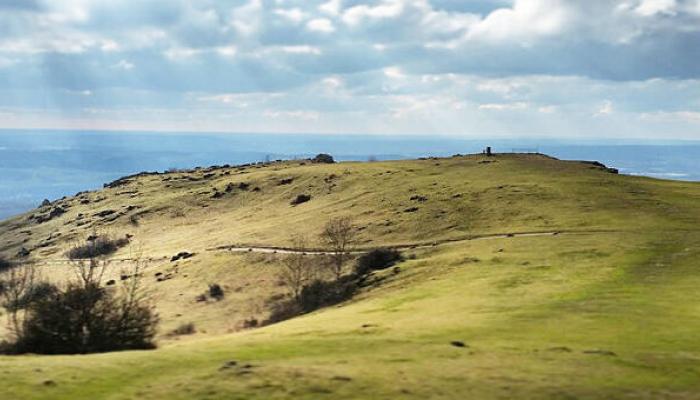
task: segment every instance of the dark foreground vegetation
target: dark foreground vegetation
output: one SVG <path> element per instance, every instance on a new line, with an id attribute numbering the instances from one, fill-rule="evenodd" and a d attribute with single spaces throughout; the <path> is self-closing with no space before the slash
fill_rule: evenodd
<path id="1" fill-rule="evenodd" d="M 270 318 L 264 323 L 269 324 L 278 322 L 325 307 L 341 303 L 353 297 L 373 271 L 389 268 L 404 259 L 396 249 L 376 249 L 364 254 L 357 259 L 351 273 L 343 275 L 343 269 L 347 260 L 351 257 L 350 251 L 355 242 L 356 229 L 349 218 L 336 218 L 328 221 L 318 238 L 331 251 L 324 257 L 310 257 L 308 253 L 307 238 L 301 234 L 292 238 L 293 247 L 298 252 L 285 256 L 282 260 L 282 269 L 279 275 L 280 282 L 289 290 L 289 298 L 273 303 Z"/>
<path id="2" fill-rule="evenodd" d="M 12 269 L 12 263 L 1 255 L 0 256 L 0 273 L 1 273 L 10 269 L 11 267 Z"/>
<path id="3" fill-rule="evenodd" d="M 139 260 L 135 261 L 128 279 L 119 287 L 103 287 L 103 277 L 110 264 L 92 257 L 88 260 L 75 261 L 72 266 L 75 272 L 75 279 L 61 286 L 41 280 L 34 265 L 30 263 L 20 262 L 5 272 L 0 281 L 0 301 L 8 320 L 11 336 L 0 344 L 0 352 L 8 354 L 34 353 L 39 354 L 81 354 L 133 349 L 155 349 L 154 339 L 158 322 L 158 316 L 140 286 L 142 264 Z M 74 247 L 69 253 L 79 252 Z"/>

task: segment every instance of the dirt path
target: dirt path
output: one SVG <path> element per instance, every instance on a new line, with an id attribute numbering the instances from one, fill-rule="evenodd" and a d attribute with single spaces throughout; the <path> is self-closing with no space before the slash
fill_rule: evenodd
<path id="1" fill-rule="evenodd" d="M 424 243 L 405 244 L 390 246 L 384 246 L 402 251 L 407 250 L 434 248 L 440 246 L 465 242 L 523 237 L 552 236 L 560 235 L 581 234 L 606 233 L 611 231 L 539 231 L 541 232 L 503 233 L 477 236 L 466 238 L 444 240 L 431 243 Z M 329 255 L 333 252 L 315 249 L 313 250 L 302 251 L 290 248 L 270 246 L 242 245 L 230 245 L 204 249 L 207 252 L 261 253 L 268 254 L 293 254 L 316 255 Z M 44 265 L 67 264 L 75 261 L 65 259 L 46 259 L 37 261 L 37 265 Z M 133 261 L 133 259 L 127 258 L 108 259 L 110 263 L 125 263 Z M 166 262 L 170 259 L 167 257 L 161 257 L 159 258 L 145 258 L 144 261 L 153 262 Z M 365 248 L 349 252 L 349 254 L 362 254 L 375 248 Z"/>
<path id="2" fill-rule="evenodd" d="M 553 236 L 561 234 L 567 234 L 567 232 L 553 231 L 545 232 L 533 232 L 485 235 L 468 238 L 446 240 L 430 243 L 422 243 L 406 244 L 391 246 L 385 246 L 398 250 L 405 250 L 434 248 L 442 245 L 473 241 L 484 240 L 503 239 L 517 237 L 548 236 Z M 232 245 L 228 246 L 222 246 L 206 249 L 206 251 L 250 252 L 274 254 L 296 254 L 319 255 L 329 255 L 333 253 L 329 251 L 317 250 L 300 251 L 291 248 L 268 246 L 257 246 Z M 349 252 L 351 254 L 362 254 L 374 248 L 368 248 Z M 583 234 L 589 232 L 579 232 Z"/>

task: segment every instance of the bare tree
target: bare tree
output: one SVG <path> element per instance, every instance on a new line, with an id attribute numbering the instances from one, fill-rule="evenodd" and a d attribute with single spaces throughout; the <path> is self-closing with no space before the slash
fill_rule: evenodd
<path id="1" fill-rule="evenodd" d="M 109 264 L 108 260 L 96 258 L 91 258 L 87 260 L 78 260 L 71 262 L 72 269 L 78 281 L 83 287 L 87 287 L 91 285 L 100 286 L 104 275 L 108 268 Z"/>
<path id="2" fill-rule="evenodd" d="M 354 244 L 357 232 L 353 225 L 352 220 L 348 217 L 331 218 L 326 224 L 323 229 L 320 236 L 321 241 L 327 246 L 331 254 L 332 261 L 331 266 L 337 280 L 342 274 L 342 269 L 345 262 L 348 257 L 351 246 Z"/>
<path id="3" fill-rule="evenodd" d="M 295 235 L 292 239 L 292 244 L 295 252 L 285 255 L 282 261 L 282 268 L 279 274 L 280 279 L 288 289 L 295 301 L 299 301 L 304 287 L 312 278 L 314 274 L 313 268 L 309 265 L 308 258 L 306 253 L 308 248 L 307 243 L 307 238 L 302 235 Z"/>
<path id="4" fill-rule="evenodd" d="M 122 293 L 118 300 L 118 307 L 120 310 L 120 316 L 117 329 L 127 336 L 139 338 L 146 336 L 152 338 L 155 334 L 157 324 L 159 320 L 157 313 L 148 293 L 142 286 L 143 271 L 148 267 L 148 262 L 143 256 L 143 250 L 139 247 L 130 247 L 130 258 L 132 261 L 130 270 L 122 270 L 122 274 L 131 277 L 122 283 Z"/>
<path id="5" fill-rule="evenodd" d="M 20 340 L 24 334 L 26 311 L 22 310 L 21 304 L 24 299 L 28 297 L 35 286 L 37 279 L 37 273 L 34 264 L 26 262 L 15 265 L 5 271 L 0 282 L 0 296 L 2 299 L 2 307 L 7 311 L 9 331 L 15 340 Z"/>

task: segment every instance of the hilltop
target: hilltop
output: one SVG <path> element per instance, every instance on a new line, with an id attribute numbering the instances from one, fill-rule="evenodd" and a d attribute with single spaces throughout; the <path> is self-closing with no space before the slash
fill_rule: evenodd
<path id="1" fill-rule="evenodd" d="M 114 268 L 106 279 L 119 279 L 120 267 L 137 256 L 149 261 L 145 279 L 162 319 L 159 350 L 70 357 L 0 357 L 0 383 L 12 398 L 282 398 L 290 395 L 302 398 L 496 398 L 500 397 L 587 398 L 645 397 L 700 398 L 700 345 L 697 341 L 700 274 L 696 268 L 700 238 L 700 184 L 619 175 L 601 164 L 558 160 L 543 155 L 501 154 L 384 162 L 327 164 L 296 161 L 139 174 L 106 184 L 104 189 L 49 202 L 31 212 L 0 222 L 0 253 L 12 256 L 21 253 L 40 264 L 43 275 L 59 281 L 70 273 L 64 252 L 97 231 L 132 241 L 111 256 Z M 376 284 L 364 288 L 349 302 L 269 326 L 251 329 L 247 321 L 268 318 L 271 300 L 285 294 L 276 277 L 281 249 L 291 247 L 294 232 L 317 236 L 329 217 L 351 216 L 359 232 L 357 250 L 398 246 L 407 257 L 395 270 L 380 272 Z M 211 283 L 221 284 L 227 296 L 219 302 L 196 300 Z M 195 323 L 197 334 L 176 338 L 167 333 L 186 321 Z"/>

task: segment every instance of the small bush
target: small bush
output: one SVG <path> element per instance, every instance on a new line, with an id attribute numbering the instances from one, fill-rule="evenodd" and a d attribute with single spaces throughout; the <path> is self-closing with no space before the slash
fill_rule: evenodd
<path id="1" fill-rule="evenodd" d="M 188 335 L 190 335 L 196 333 L 196 329 L 194 323 L 190 322 L 188 323 L 184 323 L 180 325 L 176 328 L 170 333 L 171 336 Z"/>
<path id="2" fill-rule="evenodd" d="M 132 349 L 151 349 L 155 347 L 153 341 L 155 335 L 158 318 L 148 305 L 113 297 L 111 293 L 95 284 L 81 285 L 71 284 L 65 289 L 32 303 L 27 309 L 28 317 L 25 323 L 24 334 L 14 346 L 14 351 L 18 353 L 57 354 L 81 354 Z"/>
<path id="3" fill-rule="evenodd" d="M 341 279 L 333 281 L 325 281 L 317 280 L 306 286 L 302 289 L 299 301 L 300 306 L 303 312 L 310 312 L 325 307 L 337 304 L 346 300 L 352 297 L 357 289 L 357 284 L 354 279 L 347 277 L 342 277 Z"/>
<path id="4" fill-rule="evenodd" d="M 1 273 L 10 269 L 13 267 L 13 263 L 2 256 L 0 254 L 0 273 Z"/>
<path id="5" fill-rule="evenodd" d="M 278 302 L 273 303 L 270 315 L 267 320 L 264 321 L 264 324 L 267 325 L 287 320 L 299 315 L 304 311 L 296 301 L 290 300 L 286 301 Z"/>
<path id="6" fill-rule="evenodd" d="M 210 284 L 209 287 L 209 296 L 214 299 L 218 301 L 223 299 L 224 297 L 224 291 L 222 287 L 218 284 Z"/>
<path id="7" fill-rule="evenodd" d="M 242 325 L 244 329 L 248 329 L 257 327 L 259 325 L 259 321 L 255 318 L 251 317 L 251 318 L 244 320 Z"/>
<path id="8" fill-rule="evenodd" d="M 129 243 L 129 239 L 126 237 L 115 239 L 109 236 L 104 235 L 100 236 L 92 235 L 84 245 L 77 245 L 70 249 L 66 254 L 67 257 L 71 259 L 86 259 L 109 255 L 115 252 L 120 248 L 125 246 Z"/>
<path id="9" fill-rule="evenodd" d="M 355 272 L 358 276 L 362 276 L 368 274 L 374 270 L 380 270 L 388 268 L 392 266 L 396 263 L 402 260 L 401 253 L 394 249 L 375 249 L 361 256 L 357 261 L 355 268 Z"/>

